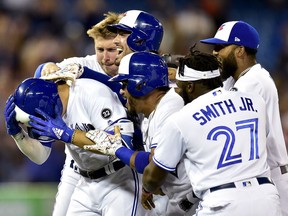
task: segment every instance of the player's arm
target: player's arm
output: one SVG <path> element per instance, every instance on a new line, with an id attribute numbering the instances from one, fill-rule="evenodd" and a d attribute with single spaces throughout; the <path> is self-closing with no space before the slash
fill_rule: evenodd
<path id="1" fill-rule="evenodd" d="M 35 72 L 34 77 L 35 77 L 47 80 L 52 80 L 56 81 L 61 79 L 66 81 L 68 85 L 71 85 L 78 78 L 86 78 L 95 80 L 100 82 L 104 84 L 109 87 L 112 91 L 116 93 L 122 104 L 125 105 L 126 101 L 120 93 L 121 88 L 122 86 L 120 83 L 116 82 L 108 82 L 111 77 L 107 75 L 93 70 L 80 64 L 76 63 L 72 63 L 68 64 L 63 68 L 58 67 L 55 63 L 51 62 L 47 62 L 42 64 L 38 66 Z"/>
<path id="2" fill-rule="evenodd" d="M 22 153 L 27 156 L 30 160 L 39 165 L 43 164 L 48 158 L 51 152 L 51 147 L 49 146 L 44 145 L 39 141 L 35 139 L 30 138 L 26 132 L 22 130 L 21 132 L 11 137 L 14 139 L 14 140 L 17 146 Z"/>
<path id="3" fill-rule="evenodd" d="M 35 139 L 30 138 L 26 132 L 19 126 L 19 124 L 16 119 L 16 114 L 15 110 L 14 97 L 11 95 L 8 99 L 6 103 L 4 115 L 5 115 L 5 119 L 7 132 L 14 140 L 17 146 L 21 152 L 25 155 L 32 161 L 38 164 L 41 164 L 45 162 L 49 156 L 51 151 L 51 144 L 52 142 L 45 143 L 45 145 L 42 144 L 42 143 Z"/>
<path id="4" fill-rule="evenodd" d="M 151 160 L 149 164 L 146 167 L 143 174 L 142 183 L 142 195 L 141 202 L 144 208 L 150 210 L 155 207 L 153 202 L 151 202 L 150 195 L 158 192 L 158 191 L 162 189 L 160 188 L 164 182 L 169 172 L 168 171 L 161 168 L 155 164 L 153 160 Z"/>
<path id="5" fill-rule="evenodd" d="M 103 130 L 96 129 L 96 130 L 87 131 L 86 135 L 92 142 L 93 140 L 93 145 L 84 146 L 84 149 L 92 151 L 102 152 L 102 153 L 107 155 L 116 156 L 123 162 L 140 173 L 143 173 L 144 169 L 149 163 L 153 155 L 149 152 L 141 151 L 136 151 L 132 149 L 127 147 L 127 145 L 123 145 L 123 141 L 124 142 L 128 143 L 132 141 L 123 140 L 123 136 L 120 132 L 115 130 L 114 134 L 110 134 Z"/>

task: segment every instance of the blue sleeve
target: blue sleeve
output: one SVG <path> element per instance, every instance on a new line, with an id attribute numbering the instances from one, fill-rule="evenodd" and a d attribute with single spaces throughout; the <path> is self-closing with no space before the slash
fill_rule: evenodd
<path id="1" fill-rule="evenodd" d="M 126 103 L 126 101 L 120 93 L 120 92 L 122 85 L 118 82 L 110 82 L 109 80 L 111 77 L 102 73 L 92 70 L 87 67 L 84 66 L 83 69 L 84 69 L 83 74 L 78 78 L 86 78 L 93 79 L 102 83 L 109 87 L 110 89 L 118 95 L 118 97 L 123 105 L 127 104 Z"/>
<path id="2" fill-rule="evenodd" d="M 136 155 L 134 164 L 137 172 L 143 174 L 145 167 L 149 164 L 149 160 L 150 152 L 140 151 Z M 117 150 L 115 153 L 118 158 L 127 165 L 130 166 L 130 161 L 131 157 L 135 151 L 132 150 L 125 147 L 122 147 L 118 149 Z"/>
<path id="3" fill-rule="evenodd" d="M 34 77 L 36 78 L 40 78 L 41 77 L 41 73 L 43 68 L 46 63 L 42 63 L 44 64 L 40 64 L 37 68 L 34 73 Z"/>

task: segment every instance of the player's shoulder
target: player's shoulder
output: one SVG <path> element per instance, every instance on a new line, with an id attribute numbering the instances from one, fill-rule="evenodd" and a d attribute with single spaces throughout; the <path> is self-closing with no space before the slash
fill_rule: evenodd
<path id="1" fill-rule="evenodd" d="M 91 69 L 96 71 L 100 71 L 102 72 L 103 70 L 101 66 L 97 61 L 96 59 L 96 55 L 87 55 L 83 57 L 72 57 L 64 59 L 62 62 L 57 63 L 58 66 L 62 68 L 69 64 L 73 63 L 77 63 L 87 67 Z"/>
<path id="2" fill-rule="evenodd" d="M 173 109 L 181 109 L 184 105 L 184 101 L 181 96 L 177 93 L 176 93 L 174 88 L 171 88 L 163 97 L 159 103 L 159 105 L 158 105 L 160 109 L 169 110 L 170 108 Z"/>
<path id="3" fill-rule="evenodd" d="M 259 64 L 257 64 L 250 68 L 250 69 L 248 72 L 239 78 L 235 85 L 236 85 L 239 83 L 244 84 L 242 85 L 257 84 L 267 86 L 274 86 L 275 84 L 269 72 L 263 67 Z"/>
<path id="4" fill-rule="evenodd" d="M 93 93 L 95 94 L 96 92 L 100 93 L 107 92 L 105 91 L 110 92 L 111 90 L 108 86 L 96 80 L 91 79 L 87 78 L 82 78 L 80 79 L 76 79 L 75 83 L 74 84 L 75 88 L 79 88 L 85 91 L 89 92 L 93 94 Z"/>

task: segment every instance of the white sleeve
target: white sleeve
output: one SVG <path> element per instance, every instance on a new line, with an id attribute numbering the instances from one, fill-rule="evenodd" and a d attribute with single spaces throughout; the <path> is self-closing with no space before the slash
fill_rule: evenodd
<path id="1" fill-rule="evenodd" d="M 62 68 L 63 68 L 69 64 L 73 63 L 77 63 L 87 67 L 95 71 L 99 72 L 104 73 L 104 71 L 101 66 L 96 60 L 96 56 L 94 55 L 88 55 L 84 57 L 73 57 L 65 59 L 61 62 L 55 64 L 59 67 Z"/>
<path id="2" fill-rule="evenodd" d="M 173 121 L 169 120 L 168 120 L 161 129 L 160 134 L 158 141 L 157 147 L 155 149 L 153 159 L 154 163 L 158 166 L 168 171 L 175 171 L 178 164 L 185 152 L 186 151 L 183 139 L 181 132 L 177 126 Z"/>
<path id="3" fill-rule="evenodd" d="M 22 130 L 21 132 L 11 137 L 14 139 L 14 140 L 17 146 L 22 153 L 27 156 L 30 160 L 39 165 L 43 164 L 48 158 L 50 154 L 51 150 L 51 148 L 43 145 L 38 140 L 30 138 L 27 133 Z"/>

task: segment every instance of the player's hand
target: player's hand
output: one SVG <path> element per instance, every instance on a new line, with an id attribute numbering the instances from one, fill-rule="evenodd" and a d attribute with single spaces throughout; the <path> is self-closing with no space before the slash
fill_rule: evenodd
<path id="1" fill-rule="evenodd" d="M 84 71 L 83 66 L 77 63 L 72 63 L 70 64 L 69 64 L 65 67 L 55 72 L 51 73 L 45 73 L 45 75 L 41 76 L 41 79 L 48 80 L 58 81 L 59 80 L 65 80 L 68 85 L 70 85 L 74 83 L 76 79 L 80 77 Z"/>
<path id="2" fill-rule="evenodd" d="M 16 115 L 15 108 L 14 98 L 13 95 L 10 95 L 6 102 L 4 114 L 5 116 L 6 125 L 7 133 L 12 136 L 18 134 L 21 130 L 21 128 L 18 123 L 16 119 Z"/>
<path id="3" fill-rule="evenodd" d="M 47 62 L 43 67 L 41 71 L 41 77 L 44 77 L 49 75 L 50 74 L 55 73 L 55 72 L 60 70 L 61 68 L 56 65 L 55 63 L 51 62 Z"/>
<path id="4" fill-rule="evenodd" d="M 152 210 L 150 209 L 155 208 L 155 205 L 153 199 L 153 194 L 151 192 L 147 192 L 144 188 L 142 188 L 142 192 L 141 203 L 143 207 L 147 210 Z"/>
<path id="5" fill-rule="evenodd" d="M 115 152 L 121 147 L 123 146 L 122 144 L 122 140 L 120 131 L 120 127 L 121 126 L 117 125 L 114 128 L 114 135 L 112 135 L 102 130 L 97 129 L 89 131 L 86 133 L 86 137 L 90 139 L 90 140 L 94 142 L 94 145 L 84 145 L 83 149 L 96 152 L 100 152 L 103 154 L 108 155 L 115 156 Z"/>
<path id="6" fill-rule="evenodd" d="M 33 127 L 32 132 L 41 136 L 45 136 L 50 138 L 53 139 L 62 141 L 66 143 L 71 143 L 74 131 L 66 125 L 61 116 L 61 115 L 58 110 L 57 111 L 58 106 L 55 106 L 55 110 L 56 116 L 54 119 L 41 110 L 37 108 L 35 110 L 41 117 L 41 118 L 31 115 L 29 117 L 30 119 L 29 124 Z"/>

